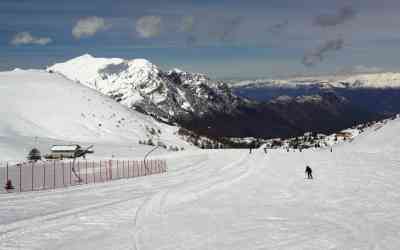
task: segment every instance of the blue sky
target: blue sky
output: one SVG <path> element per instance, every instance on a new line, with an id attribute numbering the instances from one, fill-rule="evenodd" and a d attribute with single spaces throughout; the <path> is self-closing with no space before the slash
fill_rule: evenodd
<path id="1" fill-rule="evenodd" d="M 43 68 L 47 65 L 87 53 L 95 56 L 133 58 L 141 57 L 146 58 L 166 69 L 177 67 L 186 70 L 207 73 L 216 78 L 233 79 L 249 79 L 267 77 L 289 76 L 303 74 L 322 74 L 338 72 L 377 71 L 390 71 L 399 70 L 400 64 L 398 57 L 400 45 L 400 2 L 395 0 L 301 0 L 230 0 L 146 0 L 93 0 L 89 1 L 75 0 L 0 0 L 0 70 L 8 70 L 16 67 L 25 68 Z"/>

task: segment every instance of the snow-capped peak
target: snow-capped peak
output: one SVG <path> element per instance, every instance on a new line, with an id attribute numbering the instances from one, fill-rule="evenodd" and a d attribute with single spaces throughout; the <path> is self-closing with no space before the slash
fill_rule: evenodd
<path id="1" fill-rule="evenodd" d="M 134 103 L 143 99 L 142 94 L 147 94 L 152 92 L 156 89 L 160 87 L 161 79 L 157 79 L 159 71 L 158 67 L 145 59 L 140 59 L 126 60 L 119 58 L 97 58 L 85 53 L 85 55 L 75 58 L 63 63 L 58 63 L 46 69 L 50 72 L 55 72 L 61 74 L 70 79 L 83 84 L 91 88 L 98 90 L 104 94 L 112 96 L 122 96 L 125 98 L 118 100 L 131 107 Z"/>
<path id="2" fill-rule="evenodd" d="M 91 83 L 97 79 L 99 75 L 99 71 L 109 65 L 121 64 L 125 60 L 116 58 L 105 59 L 107 58 L 96 58 L 88 54 L 84 54 L 84 55 L 77 57 L 63 63 L 59 63 L 47 68 L 47 71 L 51 72 L 55 72 L 59 73 L 72 80 L 80 82 L 87 86 L 92 87 L 89 83 Z"/>

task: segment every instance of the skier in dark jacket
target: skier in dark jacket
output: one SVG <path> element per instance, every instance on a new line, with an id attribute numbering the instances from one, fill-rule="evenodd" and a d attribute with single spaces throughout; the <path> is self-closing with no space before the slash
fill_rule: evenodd
<path id="1" fill-rule="evenodd" d="M 313 179 L 312 173 L 312 169 L 308 166 L 306 166 L 305 172 L 307 175 L 307 179 Z"/>

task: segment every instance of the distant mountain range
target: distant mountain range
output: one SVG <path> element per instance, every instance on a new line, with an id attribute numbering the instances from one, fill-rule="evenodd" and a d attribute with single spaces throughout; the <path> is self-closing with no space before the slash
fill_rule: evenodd
<path id="1" fill-rule="evenodd" d="M 276 88 L 293 88 L 317 86 L 321 88 L 357 88 L 355 89 L 364 88 L 372 88 L 376 89 L 389 88 L 400 88 L 400 73 L 394 72 L 388 72 L 384 73 L 376 73 L 354 74 L 349 75 L 349 74 L 329 76 L 303 77 L 297 77 L 285 79 L 264 79 L 240 81 L 233 84 L 234 87 L 259 88 L 271 87 Z"/>
<path id="2" fill-rule="evenodd" d="M 89 55 L 85 55 L 48 67 L 47 72 L 60 74 L 67 78 L 80 83 L 111 97 L 127 107 L 152 116 L 167 123 L 176 124 L 199 134 L 209 136 L 213 138 L 230 137 L 260 137 L 264 138 L 285 137 L 300 135 L 307 131 L 311 131 L 327 133 L 349 127 L 358 123 L 380 118 L 382 114 L 360 108 L 349 101 L 345 97 L 339 96 L 332 92 L 320 91 L 303 95 L 289 96 L 277 98 L 285 93 L 259 100 L 245 94 L 260 89 L 261 83 L 245 84 L 232 88 L 225 82 L 213 80 L 203 74 L 185 72 L 177 69 L 169 71 L 162 71 L 159 67 L 144 59 L 127 60 L 116 58 L 96 58 Z M 279 85 L 275 84 L 274 88 L 279 90 Z M 319 85 L 318 89 L 325 88 Z"/>
<path id="3" fill-rule="evenodd" d="M 296 97 L 307 95 L 318 95 L 322 93 L 332 93 L 338 96 L 346 98 L 351 105 L 358 108 L 384 116 L 396 114 L 400 112 L 400 73 L 373 73 L 369 74 L 355 74 L 357 75 L 307 77 L 275 80 L 260 80 L 240 82 L 231 86 L 237 95 L 262 102 L 270 101 L 281 96 Z"/>

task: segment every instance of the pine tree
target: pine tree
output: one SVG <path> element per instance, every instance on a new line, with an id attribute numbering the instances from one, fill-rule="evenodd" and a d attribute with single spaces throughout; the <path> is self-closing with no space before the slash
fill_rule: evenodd
<path id="1" fill-rule="evenodd" d="M 41 154 L 39 150 L 35 148 L 33 148 L 29 153 L 27 159 L 30 161 L 34 161 L 41 160 Z"/>

